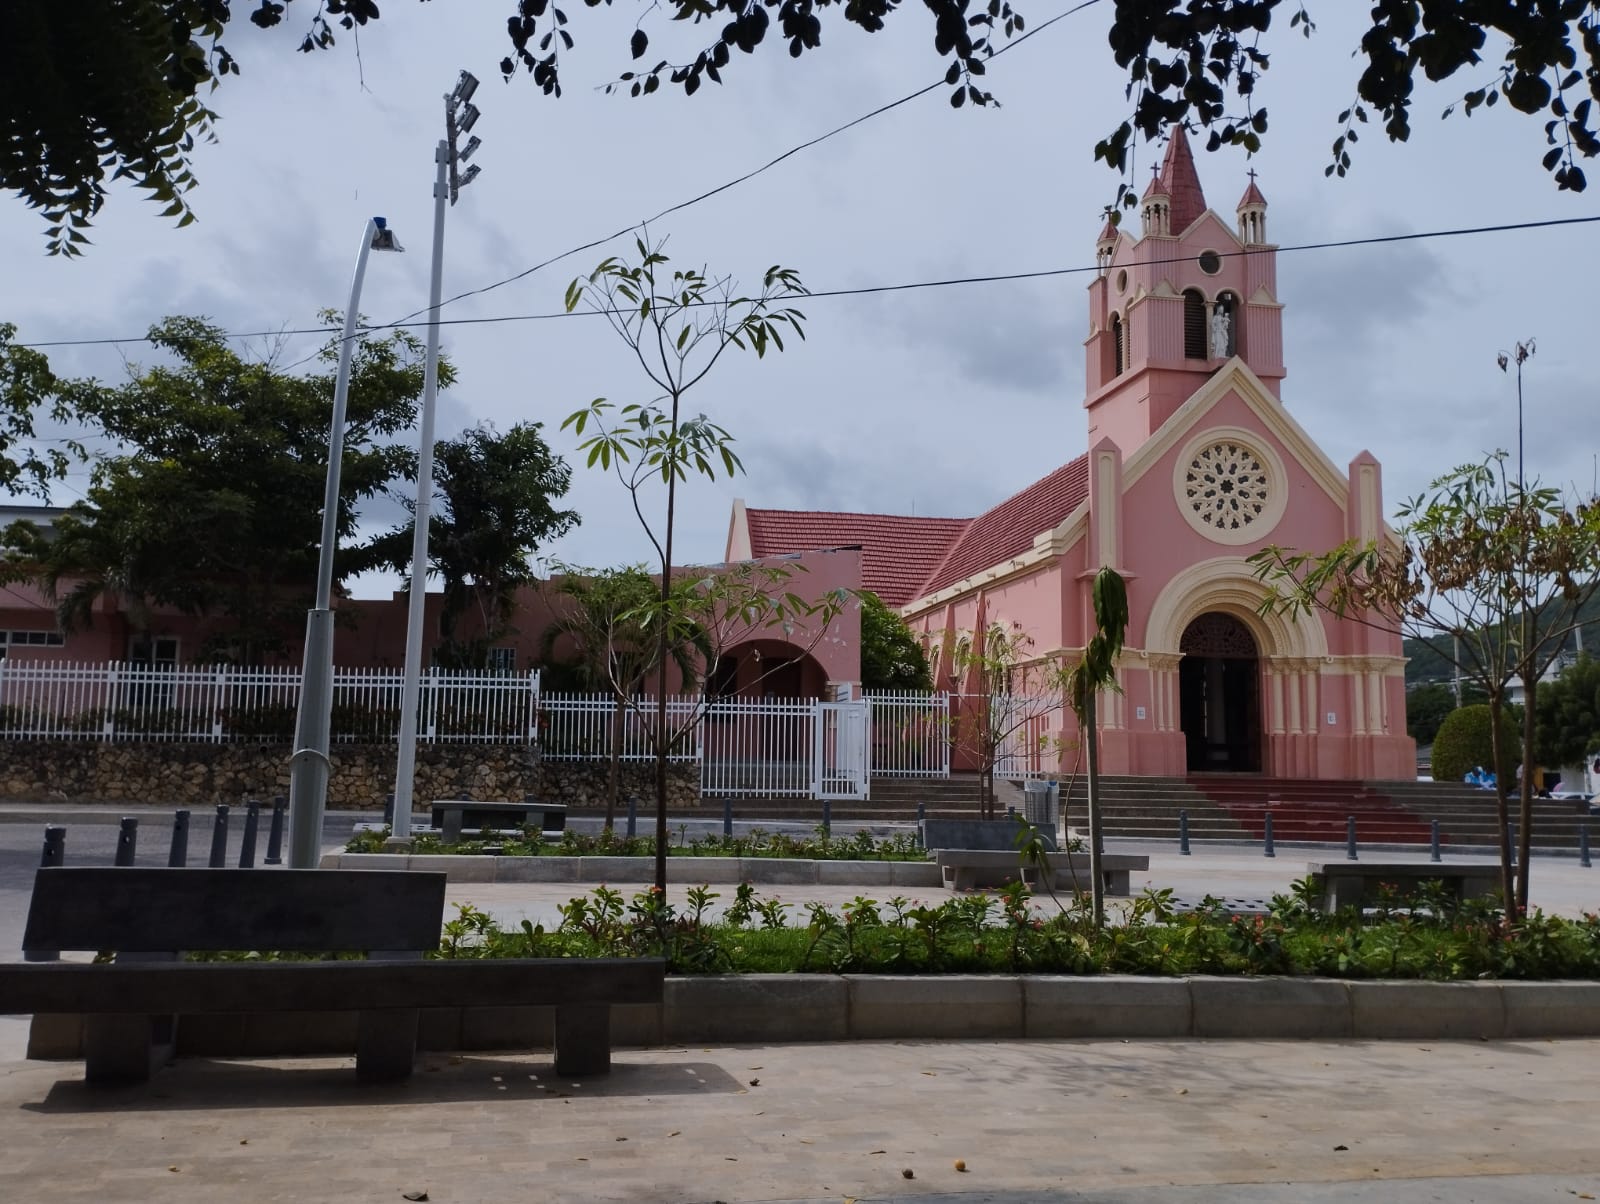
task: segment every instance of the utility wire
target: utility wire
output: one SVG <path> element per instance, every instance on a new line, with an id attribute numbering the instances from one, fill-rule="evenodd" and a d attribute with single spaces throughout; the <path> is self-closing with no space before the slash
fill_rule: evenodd
<path id="1" fill-rule="evenodd" d="M 1218 253 L 1223 258 L 1273 253 L 1281 254 L 1361 247 L 1539 229 L 1559 228 L 1600 222 L 1600 215 L 1527 221 L 1287 245 L 1270 248 L 1252 248 Z M 1102 272 L 1100 264 L 821 290 L 793 295 L 793 300 L 859 296 L 968 285 L 1022 281 Z M 537 313 L 505 314 L 470 318 L 440 318 L 439 325 L 463 326 L 601 316 L 603 310 L 566 310 Z M 139 343 L 149 341 L 148 334 L 134 337 L 61 340 L 15 344 L 20 347 L 41 348 Z M 318 327 L 226 334 L 232 340 L 283 334 L 312 334 L 337 335 L 333 329 Z M 429 326 L 429 321 L 403 321 L 361 328 L 361 333 Z M 1194 257 L 1183 255 L 1141 262 L 1151 266 L 1188 262 Z M 720 303 L 708 300 L 701 305 Z"/>

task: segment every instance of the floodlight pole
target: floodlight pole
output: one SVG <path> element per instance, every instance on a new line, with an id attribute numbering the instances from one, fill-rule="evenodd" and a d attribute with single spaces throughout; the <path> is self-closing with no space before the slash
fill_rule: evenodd
<path id="1" fill-rule="evenodd" d="M 329 437 L 329 449 L 314 605 L 308 614 L 294 746 L 290 762 L 290 867 L 315 869 L 320 858 L 321 833 L 331 766 L 329 759 L 332 693 L 333 615 L 331 602 L 334 561 L 337 543 L 342 454 L 353 349 L 359 317 L 359 301 L 369 254 L 372 249 L 401 250 L 383 217 L 373 217 L 364 227 L 342 328 Z"/>
<path id="2" fill-rule="evenodd" d="M 479 173 L 476 165 L 460 176 L 456 169 L 480 144 L 474 136 L 463 151 L 457 148 L 458 133 L 470 131 L 479 113 L 469 102 L 478 82 L 468 72 L 462 72 L 454 91 L 444 97 L 446 137 L 437 144 L 435 157 L 434 218 L 425 378 L 420 425 L 411 571 L 408 594 L 408 616 L 391 833 L 396 837 L 409 837 L 411 828 L 420 689 L 433 483 L 433 470 L 445 219 L 447 204 L 454 204 L 461 188 Z"/>

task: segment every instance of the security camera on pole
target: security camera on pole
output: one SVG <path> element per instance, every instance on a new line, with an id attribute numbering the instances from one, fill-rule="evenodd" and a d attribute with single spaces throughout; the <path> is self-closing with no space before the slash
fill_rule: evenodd
<path id="1" fill-rule="evenodd" d="M 435 204 L 424 393 L 422 407 L 408 610 L 408 623 L 392 826 L 393 835 L 401 838 L 410 834 L 418 718 L 432 492 L 444 230 L 446 203 L 455 204 L 460 190 L 476 178 L 481 169 L 476 164 L 459 171 L 482 143 L 475 135 L 458 149 L 458 136 L 470 133 L 480 114 L 470 100 L 479 83 L 469 72 L 462 71 L 454 91 L 444 97 L 446 136 L 436 147 Z"/>

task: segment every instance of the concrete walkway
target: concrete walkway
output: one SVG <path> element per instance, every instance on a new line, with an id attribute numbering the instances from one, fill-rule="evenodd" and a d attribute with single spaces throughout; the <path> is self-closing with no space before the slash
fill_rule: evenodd
<path id="1" fill-rule="evenodd" d="M 89 1092 L 76 1065 L 16 1064 L 0 1068 L 0 1132 L 5 1132 L 7 1197 L 31 1201 L 200 1201 L 389 1202 L 423 1190 L 431 1202 L 876 1200 L 1186 1202 L 1263 1201 L 1562 1201 L 1600 1197 L 1600 1042 L 1438 1043 L 1039 1042 L 817 1045 L 622 1051 L 609 1078 L 555 1080 L 547 1055 L 434 1057 L 409 1085 L 364 1089 L 342 1061 L 178 1064 L 144 1087 Z"/>

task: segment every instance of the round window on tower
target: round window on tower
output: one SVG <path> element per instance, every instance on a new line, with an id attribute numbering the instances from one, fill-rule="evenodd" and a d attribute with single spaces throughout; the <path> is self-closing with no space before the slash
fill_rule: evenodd
<path id="1" fill-rule="evenodd" d="M 1128 274 L 1126 269 L 1119 270 L 1116 280 L 1116 290 L 1119 295 L 1126 292 L 1128 281 Z"/>
<path id="2" fill-rule="evenodd" d="M 1216 251 L 1206 250 L 1199 255 L 1197 261 L 1200 268 L 1206 275 L 1215 275 L 1220 271 L 1222 264 L 1221 256 Z"/>

